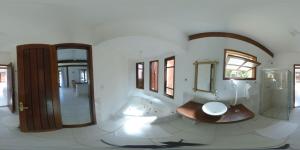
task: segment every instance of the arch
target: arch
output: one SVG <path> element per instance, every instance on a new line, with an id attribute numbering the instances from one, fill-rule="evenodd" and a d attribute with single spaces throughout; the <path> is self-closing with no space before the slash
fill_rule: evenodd
<path id="1" fill-rule="evenodd" d="M 274 56 L 273 52 L 260 43 L 248 37 L 241 35 L 233 33 L 221 32 L 203 32 L 205 33 L 200 33 L 192 35 L 189 36 L 189 40 L 193 40 L 202 38 L 213 37 L 223 37 L 235 39 L 239 40 L 252 44 L 256 46 L 265 52 L 272 57 L 274 57 Z"/>

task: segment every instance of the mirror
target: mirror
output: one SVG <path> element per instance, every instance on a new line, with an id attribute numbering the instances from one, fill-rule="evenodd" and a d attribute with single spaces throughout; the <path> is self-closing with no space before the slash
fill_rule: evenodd
<path id="1" fill-rule="evenodd" d="M 61 109 L 62 122 L 65 127 L 70 126 L 74 127 L 77 126 L 81 126 L 90 124 L 93 122 L 92 103 L 91 91 L 90 82 L 90 72 L 89 49 L 79 48 L 75 48 L 77 47 L 72 48 L 68 47 L 68 48 L 57 48 L 58 72 L 59 94 Z"/>
<path id="2" fill-rule="evenodd" d="M 194 91 L 199 91 L 206 92 L 215 93 L 215 72 L 216 64 L 219 62 L 215 61 L 208 61 L 202 62 L 196 61 L 194 62 L 195 70 L 195 74 Z"/>

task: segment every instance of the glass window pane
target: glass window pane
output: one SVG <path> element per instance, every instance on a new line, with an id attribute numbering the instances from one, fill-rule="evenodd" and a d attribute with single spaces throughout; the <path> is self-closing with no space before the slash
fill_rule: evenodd
<path id="1" fill-rule="evenodd" d="M 138 79 L 142 79 L 143 77 L 143 70 L 140 70 L 139 68 L 138 73 Z"/>
<path id="2" fill-rule="evenodd" d="M 232 70 L 236 70 L 240 67 L 238 66 L 230 65 L 226 65 L 226 69 Z"/>
<path id="3" fill-rule="evenodd" d="M 248 67 L 252 67 L 252 68 L 257 66 L 258 65 L 252 62 L 248 62 L 246 63 L 242 66 Z"/>
<path id="4" fill-rule="evenodd" d="M 143 89 L 144 87 L 144 63 L 137 63 L 136 66 L 136 85 L 137 87 L 135 88 Z"/>
<path id="5" fill-rule="evenodd" d="M 245 61 L 246 60 L 236 57 L 229 57 L 229 59 L 228 64 L 237 65 L 242 65 Z"/>
<path id="6" fill-rule="evenodd" d="M 138 64 L 138 69 L 143 69 L 143 64 Z"/>
<path id="7" fill-rule="evenodd" d="M 169 95 L 173 96 L 174 94 L 173 90 L 171 89 L 166 89 L 166 94 Z"/>
<path id="8" fill-rule="evenodd" d="M 256 63 L 257 58 L 256 57 L 249 54 L 244 53 L 232 50 L 226 50 L 225 58 L 224 58 L 226 61 L 224 73 L 226 79 L 227 78 L 239 78 L 244 79 L 251 78 L 255 78 L 255 70 L 254 70 L 256 66 L 260 65 L 260 63 L 258 62 Z M 254 61 L 256 62 L 251 62 Z"/>
<path id="9" fill-rule="evenodd" d="M 165 78 L 164 81 L 165 83 L 164 88 L 165 94 L 171 96 L 173 99 L 174 91 L 174 83 L 175 67 L 175 57 L 170 57 L 165 59 L 165 71 L 164 69 L 165 76 L 164 74 Z"/>
<path id="10" fill-rule="evenodd" d="M 167 63 L 167 67 L 171 67 L 175 65 L 175 60 L 168 60 Z"/>
<path id="11" fill-rule="evenodd" d="M 157 79 L 158 81 L 158 63 L 157 61 L 155 62 L 151 62 L 151 68 L 150 72 L 151 70 L 150 76 L 151 74 L 150 81 L 151 79 L 150 84 L 150 89 L 156 91 L 158 90 Z"/>
<path id="12" fill-rule="evenodd" d="M 249 69 L 251 70 L 247 71 L 248 76 L 246 77 L 250 78 L 254 78 L 254 73 L 253 75 L 254 71 L 253 69 Z"/>
<path id="13" fill-rule="evenodd" d="M 175 88 L 173 87 L 174 75 L 174 68 L 167 68 L 166 75 L 167 83 L 167 87 L 171 88 Z"/>
<path id="14" fill-rule="evenodd" d="M 240 67 L 239 70 L 243 71 L 247 71 L 251 70 L 251 68 L 245 67 Z"/>

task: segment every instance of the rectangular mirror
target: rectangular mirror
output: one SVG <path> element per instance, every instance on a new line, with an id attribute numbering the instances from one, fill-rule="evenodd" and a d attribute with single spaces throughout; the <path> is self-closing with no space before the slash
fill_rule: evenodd
<path id="1" fill-rule="evenodd" d="M 200 62 L 196 61 L 195 63 L 194 61 L 195 69 L 195 74 L 194 91 L 198 91 L 214 93 L 215 91 L 215 72 L 216 64 L 219 62 L 213 61 Z"/>

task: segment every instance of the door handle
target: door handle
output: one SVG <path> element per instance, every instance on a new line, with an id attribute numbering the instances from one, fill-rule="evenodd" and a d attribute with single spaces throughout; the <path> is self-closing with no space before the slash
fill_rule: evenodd
<path id="1" fill-rule="evenodd" d="M 30 109 L 28 107 L 24 107 L 23 102 L 20 102 L 19 105 L 19 111 L 21 112 L 27 109 Z"/>

